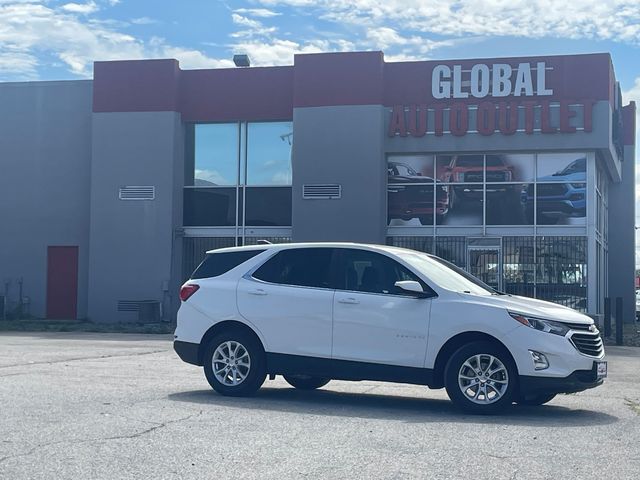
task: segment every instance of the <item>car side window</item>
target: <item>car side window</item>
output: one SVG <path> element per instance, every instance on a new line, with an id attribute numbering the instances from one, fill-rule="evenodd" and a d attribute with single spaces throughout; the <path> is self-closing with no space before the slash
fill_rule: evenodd
<path id="1" fill-rule="evenodd" d="M 247 250 L 232 252 L 223 252 L 207 254 L 204 260 L 196 269 L 190 277 L 192 279 L 202 279 L 216 277 L 225 273 L 264 251 L 264 249 L 258 249 L 254 250 Z"/>
<path id="2" fill-rule="evenodd" d="M 419 282 L 426 291 L 431 291 L 429 287 L 413 273 L 401 264 L 386 256 L 378 253 L 364 250 L 348 249 L 341 249 L 342 255 L 338 271 L 340 287 L 346 290 L 370 293 L 407 295 L 407 292 L 395 286 L 395 282 L 410 280 Z"/>
<path id="3" fill-rule="evenodd" d="M 302 248 L 298 249 L 288 249 L 280 251 L 266 262 L 254 272 L 253 277 L 266 282 L 287 285 L 321 288 L 333 288 L 331 278 L 331 262 L 334 249 L 328 248 Z"/>

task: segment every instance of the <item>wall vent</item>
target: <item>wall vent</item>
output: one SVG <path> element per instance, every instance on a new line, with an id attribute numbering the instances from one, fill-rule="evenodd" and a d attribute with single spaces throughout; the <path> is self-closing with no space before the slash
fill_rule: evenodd
<path id="1" fill-rule="evenodd" d="M 124 186 L 119 188 L 119 200 L 155 200 L 155 186 Z"/>
<path id="2" fill-rule="evenodd" d="M 138 312 L 139 310 L 139 306 L 140 302 L 138 301 L 126 300 L 118 300 L 117 305 L 117 310 L 120 312 Z"/>
<path id="3" fill-rule="evenodd" d="M 303 199 L 337 199 L 341 198 L 342 186 L 339 184 L 304 184 L 303 187 Z"/>

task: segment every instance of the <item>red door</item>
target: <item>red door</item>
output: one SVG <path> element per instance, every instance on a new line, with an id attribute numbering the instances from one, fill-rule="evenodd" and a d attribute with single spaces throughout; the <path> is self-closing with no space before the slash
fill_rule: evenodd
<path id="1" fill-rule="evenodd" d="M 48 246 L 47 287 L 47 318 L 52 319 L 77 319 L 77 314 L 78 268 L 78 246 Z"/>

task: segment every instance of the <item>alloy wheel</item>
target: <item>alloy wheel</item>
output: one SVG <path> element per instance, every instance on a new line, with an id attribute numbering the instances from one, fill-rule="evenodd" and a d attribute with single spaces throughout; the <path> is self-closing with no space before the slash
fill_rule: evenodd
<path id="1" fill-rule="evenodd" d="M 251 359 L 248 351 L 241 343 L 231 340 L 221 343 L 215 350 L 212 357 L 212 369 L 216 379 L 222 384 L 226 386 L 236 386 L 241 384 L 248 376 L 251 368 Z"/>
<path id="2" fill-rule="evenodd" d="M 507 369 L 501 360 L 494 356 L 489 354 L 475 354 L 467 359 L 462 365 L 458 373 L 458 384 L 460 389 L 466 398 L 473 403 L 486 405 L 494 403 L 501 399 L 507 390 L 509 385 L 509 377 Z"/>

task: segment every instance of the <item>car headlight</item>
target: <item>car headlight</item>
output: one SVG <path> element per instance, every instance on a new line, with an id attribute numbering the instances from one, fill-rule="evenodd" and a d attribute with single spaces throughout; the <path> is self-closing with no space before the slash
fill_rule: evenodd
<path id="1" fill-rule="evenodd" d="M 570 328 L 566 325 L 560 322 L 530 316 L 513 312 L 508 312 L 510 316 L 523 325 L 530 327 L 543 332 L 551 333 L 562 336 L 566 335 Z"/>

